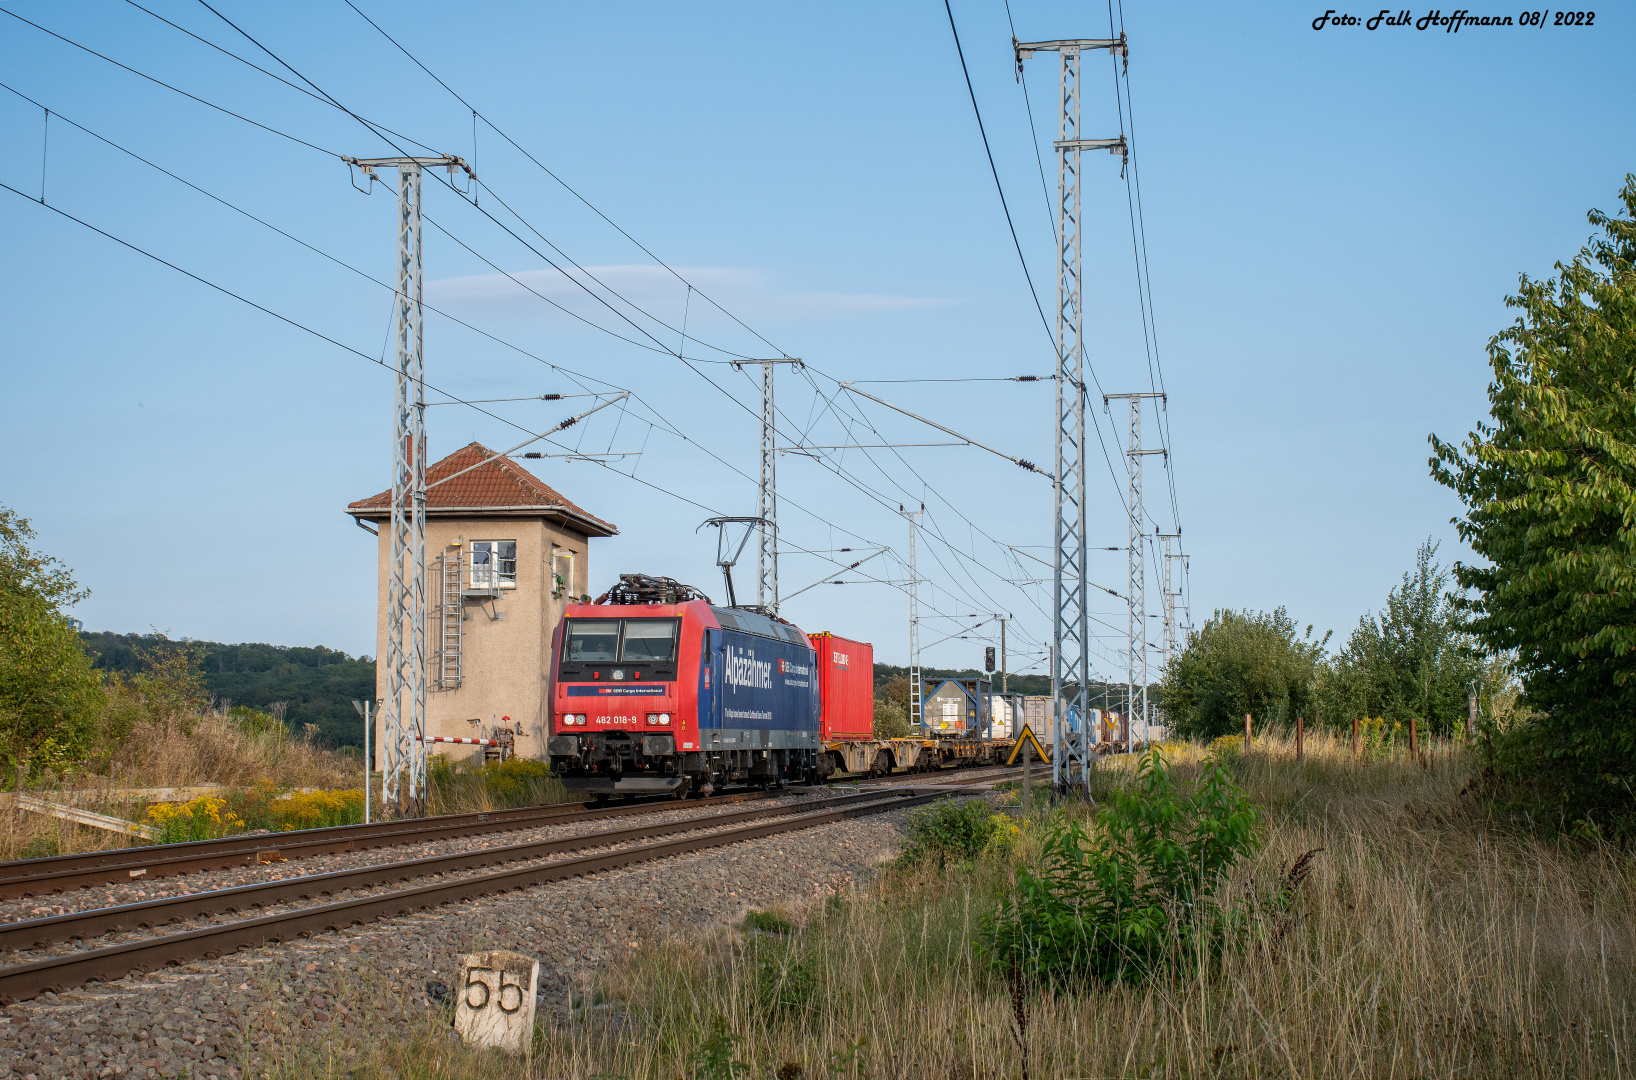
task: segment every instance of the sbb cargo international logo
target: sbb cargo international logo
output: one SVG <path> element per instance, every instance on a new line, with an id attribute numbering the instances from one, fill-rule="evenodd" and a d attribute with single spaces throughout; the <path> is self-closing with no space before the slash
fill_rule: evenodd
<path id="1" fill-rule="evenodd" d="M 781 658 L 778 662 L 778 671 L 782 674 L 788 674 L 804 676 L 810 674 L 810 669 L 807 665 L 796 664 Z"/>

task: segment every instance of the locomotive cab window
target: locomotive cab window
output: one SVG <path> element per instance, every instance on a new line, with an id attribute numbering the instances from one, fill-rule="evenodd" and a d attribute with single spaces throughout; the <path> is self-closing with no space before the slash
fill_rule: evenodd
<path id="1" fill-rule="evenodd" d="M 564 660 L 574 662 L 612 662 L 617 660 L 620 622 L 615 620 L 570 619 L 564 649 Z"/>
<path id="2" fill-rule="evenodd" d="M 625 621 L 622 648 L 619 656 L 623 662 L 634 663 L 646 662 L 667 663 L 675 660 L 678 623 L 672 619 L 632 619 Z"/>

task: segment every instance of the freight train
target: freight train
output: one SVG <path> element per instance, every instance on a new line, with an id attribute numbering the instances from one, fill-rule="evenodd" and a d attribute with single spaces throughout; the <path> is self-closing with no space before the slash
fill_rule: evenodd
<path id="1" fill-rule="evenodd" d="M 622 574 L 619 584 L 594 602 L 569 604 L 552 638 L 552 714 L 547 750 L 553 769 L 568 790 L 593 796 L 708 793 L 728 783 L 780 788 L 792 783 L 820 782 L 838 770 L 873 773 L 990 762 L 1009 752 L 1009 742 L 968 738 L 873 739 L 873 647 L 828 633 L 808 635 L 790 622 L 755 609 L 717 606 L 697 590 L 666 578 Z"/>

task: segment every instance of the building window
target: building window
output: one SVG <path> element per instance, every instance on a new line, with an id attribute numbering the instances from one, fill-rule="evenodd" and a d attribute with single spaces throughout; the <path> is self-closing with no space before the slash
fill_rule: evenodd
<path id="1" fill-rule="evenodd" d="M 574 552 L 563 549 L 554 548 L 552 563 L 552 597 L 558 600 L 569 594 L 574 585 L 573 568 Z"/>
<path id="2" fill-rule="evenodd" d="M 517 583 L 516 576 L 516 542 L 508 540 L 492 540 L 471 542 L 471 588 L 478 589 L 515 588 Z"/>

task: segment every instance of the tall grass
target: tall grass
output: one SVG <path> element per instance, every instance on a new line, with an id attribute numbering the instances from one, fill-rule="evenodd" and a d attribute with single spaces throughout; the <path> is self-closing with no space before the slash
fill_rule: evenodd
<path id="1" fill-rule="evenodd" d="M 361 762 L 286 733 L 282 727 L 263 730 L 246 730 L 236 719 L 207 711 L 186 725 L 136 724 L 114 752 L 109 777 L 126 786 L 179 787 L 213 782 L 227 786 L 252 786 L 263 782 L 279 788 L 358 786 L 362 775 Z"/>
<path id="2" fill-rule="evenodd" d="M 479 812 L 560 803 L 573 800 L 560 781 L 553 775 L 548 762 L 514 757 L 503 762 L 487 762 L 479 758 L 455 762 L 440 754 L 429 757 L 427 773 L 427 812 L 433 814 Z"/>
<path id="3" fill-rule="evenodd" d="M 963 861 L 922 860 L 852 897 L 793 913 L 788 934 L 737 928 L 645 948 L 601 977 L 611 1007 L 577 1009 L 574 1021 L 547 1020 L 529 1066 L 459 1048 L 433 1029 L 412 1044 L 383 1048 L 360 1075 L 405 1077 L 724 1077 L 723 1056 L 742 1065 L 736 1077 L 1019 1077 L 1022 1039 L 1035 1077 L 1319 1076 L 1328 1077 L 1623 1077 L 1635 1074 L 1636 864 L 1629 853 L 1595 842 L 1554 842 L 1497 827 L 1466 789 L 1473 765 L 1457 747 L 1436 742 L 1421 763 L 1400 749 L 1355 761 L 1347 740 L 1315 736 L 1298 764 L 1290 740 L 1267 738 L 1231 765 L 1269 821 L 1268 844 L 1224 886 L 1239 893 L 1270 883 L 1306 851 L 1323 848 L 1282 923 L 1205 967 L 1166 968 L 1143 984 L 1054 996 L 1028 991 L 1014 1010 L 1010 985 L 990 973 L 971 950 L 979 919 L 1008 886 L 1013 861 L 1038 855 L 1027 827 L 1013 854 Z M 1129 762 L 1104 764 L 1098 784 L 1123 783 Z M 1173 750 L 1179 777 L 1198 761 L 1198 749 Z"/>

